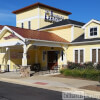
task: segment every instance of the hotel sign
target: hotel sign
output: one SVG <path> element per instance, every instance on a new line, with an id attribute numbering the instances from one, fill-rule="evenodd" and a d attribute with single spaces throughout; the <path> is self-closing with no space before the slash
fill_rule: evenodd
<path id="1" fill-rule="evenodd" d="M 45 13 L 45 21 L 51 22 L 55 23 L 53 22 L 58 22 L 64 20 L 64 17 L 57 15 L 54 14 L 53 11 L 50 11 L 46 10 Z"/>
<path id="2" fill-rule="evenodd" d="M 12 34 L 6 37 L 3 38 L 6 40 L 14 38 L 18 38 L 16 35 Z"/>

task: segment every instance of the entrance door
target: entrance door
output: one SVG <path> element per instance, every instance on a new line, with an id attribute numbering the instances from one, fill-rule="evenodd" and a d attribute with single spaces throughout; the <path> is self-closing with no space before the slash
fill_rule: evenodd
<path id="1" fill-rule="evenodd" d="M 53 69 L 53 67 L 58 65 L 58 52 L 56 51 L 48 51 L 48 68 L 49 70 Z"/>

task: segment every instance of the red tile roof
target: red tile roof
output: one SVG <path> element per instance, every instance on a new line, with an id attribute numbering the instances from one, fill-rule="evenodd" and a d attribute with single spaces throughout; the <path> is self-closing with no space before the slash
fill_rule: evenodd
<path id="1" fill-rule="evenodd" d="M 0 25 L 0 30 L 5 26 L 1 25 Z"/>
<path id="2" fill-rule="evenodd" d="M 25 29 L 20 28 L 12 26 L 8 26 L 8 27 L 17 33 L 24 38 L 32 39 L 45 40 L 50 41 L 61 42 L 70 43 L 68 41 L 64 39 L 53 33 L 42 31 L 33 30 Z"/>
<path id="3" fill-rule="evenodd" d="M 66 11 L 56 8 L 43 4 L 38 2 L 39 3 L 36 3 L 26 7 L 20 9 L 12 12 L 12 13 L 16 14 L 28 9 L 30 9 L 34 7 L 39 6 L 45 7 L 53 10 L 61 12 L 68 15 L 73 14 L 70 12 Z"/>

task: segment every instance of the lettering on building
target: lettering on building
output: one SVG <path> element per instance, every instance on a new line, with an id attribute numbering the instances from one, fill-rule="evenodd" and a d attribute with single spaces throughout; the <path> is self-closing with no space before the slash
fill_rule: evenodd
<path id="1" fill-rule="evenodd" d="M 46 10 L 45 13 L 45 21 L 52 22 L 53 23 L 58 22 L 64 20 L 64 17 L 57 15 L 54 14 L 53 11 L 50 11 Z"/>

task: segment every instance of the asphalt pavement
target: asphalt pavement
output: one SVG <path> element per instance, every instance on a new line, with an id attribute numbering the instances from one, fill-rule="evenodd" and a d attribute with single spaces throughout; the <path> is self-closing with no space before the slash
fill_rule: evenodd
<path id="1" fill-rule="evenodd" d="M 57 91 L 55 91 L 44 89 L 34 87 L 21 85 L 9 83 L 0 81 L 0 100 L 62 100 L 62 93 Z M 87 98 L 84 100 L 97 100 L 99 99 Z"/>

